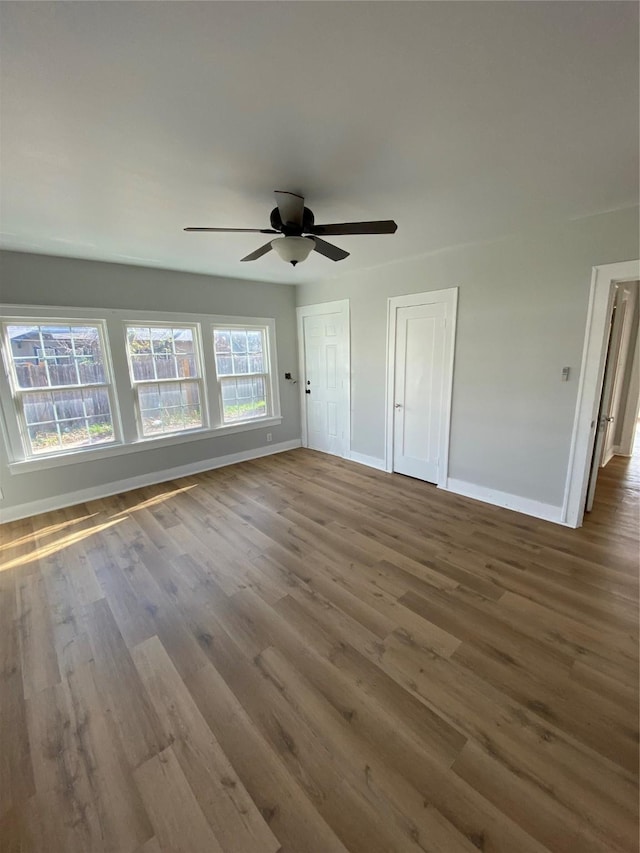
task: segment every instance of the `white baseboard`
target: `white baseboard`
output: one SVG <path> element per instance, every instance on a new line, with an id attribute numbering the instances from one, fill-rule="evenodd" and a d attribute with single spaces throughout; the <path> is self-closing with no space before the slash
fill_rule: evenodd
<path id="1" fill-rule="evenodd" d="M 0 510 L 0 523 L 8 522 L 89 501 L 106 497 L 135 489 L 168 481 L 241 462 L 287 451 L 301 446 L 300 440 L 292 440 L 236 453 L 149 473 L 47 498 L 41 499 Z"/>
<path id="2" fill-rule="evenodd" d="M 461 480 L 449 478 L 446 487 L 440 487 L 450 492 L 497 506 L 505 508 L 548 521 L 563 524 L 562 517 L 562 507 L 487 488 Z"/>
<path id="3" fill-rule="evenodd" d="M 346 458 L 350 459 L 350 460 L 367 466 L 375 469 L 385 471 L 385 461 L 382 459 L 351 451 Z"/>

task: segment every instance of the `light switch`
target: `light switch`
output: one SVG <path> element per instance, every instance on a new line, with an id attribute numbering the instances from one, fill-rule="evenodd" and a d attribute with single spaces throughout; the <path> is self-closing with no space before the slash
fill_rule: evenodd
<path id="1" fill-rule="evenodd" d="M 561 379 L 563 381 L 568 381 L 570 372 L 570 366 L 566 366 L 562 368 Z"/>

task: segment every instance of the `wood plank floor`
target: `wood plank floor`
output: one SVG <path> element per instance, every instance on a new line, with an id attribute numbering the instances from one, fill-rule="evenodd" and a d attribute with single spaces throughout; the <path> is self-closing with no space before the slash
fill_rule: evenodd
<path id="1" fill-rule="evenodd" d="M 638 850 L 638 464 L 615 458 L 601 475 L 595 511 L 580 531 L 571 530 L 438 491 L 429 485 L 302 449 L 4 525 L 0 564 L 0 847 L 2 852 L 227 853 L 418 853 L 631 853 Z"/>

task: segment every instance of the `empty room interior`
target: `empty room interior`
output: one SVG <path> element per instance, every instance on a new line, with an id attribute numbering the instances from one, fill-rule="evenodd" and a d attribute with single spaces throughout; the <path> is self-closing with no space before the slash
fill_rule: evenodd
<path id="1" fill-rule="evenodd" d="M 9 853 L 638 853 L 638 599 L 640 539 L 640 430 L 639 5 L 621 0 L 538 2 L 351 0 L 188 2 L 40 2 L 4 0 L 0 16 L 0 851 Z"/>

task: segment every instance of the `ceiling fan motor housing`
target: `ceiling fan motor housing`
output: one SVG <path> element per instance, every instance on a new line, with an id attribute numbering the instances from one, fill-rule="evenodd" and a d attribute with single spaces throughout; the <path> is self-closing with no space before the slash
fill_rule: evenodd
<path id="1" fill-rule="evenodd" d="M 303 210 L 302 224 L 288 223 L 283 223 L 281 217 L 278 207 L 276 207 L 271 211 L 270 218 L 270 223 L 272 228 L 286 236 L 300 236 L 304 233 L 309 233 L 312 229 L 314 225 L 314 216 L 311 210 L 305 206 Z"/>

